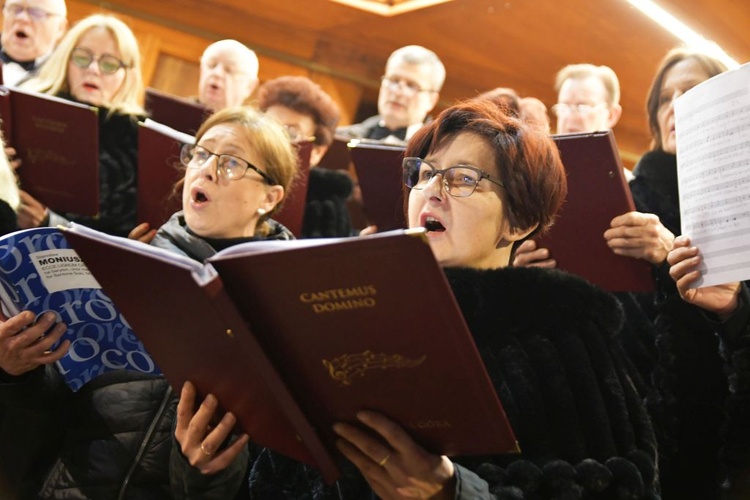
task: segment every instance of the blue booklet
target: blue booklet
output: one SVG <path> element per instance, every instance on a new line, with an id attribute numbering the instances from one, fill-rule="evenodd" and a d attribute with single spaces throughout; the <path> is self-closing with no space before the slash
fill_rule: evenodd
<path id="1" fill-rule="evenodd" d="M 75 391 L 97 376 L 108 371 L 126 369 L 151 374 L 160 374 L 159 369 L 122 315 L 91 274 L 76 252 L 70 247 L 61 231 L 55 228 L 37 228 L 15 232 L 0 238 L 0 300 L 5 316 L 11 316 L 28 309 L 38 316 L 50 310 L 68 327 L 63 337 L 71 342 L 68 353 L 56 363 L 69 387 Z"/>

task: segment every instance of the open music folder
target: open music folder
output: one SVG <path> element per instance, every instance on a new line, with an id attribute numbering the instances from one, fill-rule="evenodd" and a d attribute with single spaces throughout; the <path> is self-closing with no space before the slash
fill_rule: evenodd
<path id="1" fill-rule="evenodd" d="M 177 392 L 187 379 L 194 383 L 200 395 L 215 394 L 224 410 L 231 410 L 254 442 L 319 468 L 329 482 L 338 477 L 334 422 L 354 422 L 360 409 L 378 410 L 401 424 L 418 443 L 433 453 L 452 455 L 481 455 L 519 452 L 517 442 L 443 272 L 435 260 L 422 229 L 411 232 L 400 231 L 356 238 L 254 242 L 234 246 L 213 256 L 205 264 L 135 241 L 106 235 L 78 225 L 65 230 L 66 238 L 125 318 Z"/>
<path id="2" fill-rule="evenodd" d="M 643 260 L 616 255 L 608 246 L 603 236 L 613 218 L 635 209 L 612 131 L 590 133 L 553 135 L 553 139 L 559 149 L 568 180 L 568 195 L 549 234 L 537 239 L 538 246 L 549 248 L 551 258 L 556 259 L 558 268 L 576 274 L 609 291 L 652 291 L 654 287 L 650 264 Z"/>

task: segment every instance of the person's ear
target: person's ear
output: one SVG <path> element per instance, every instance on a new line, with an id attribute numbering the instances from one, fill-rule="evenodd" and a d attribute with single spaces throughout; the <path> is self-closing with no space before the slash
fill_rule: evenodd
<path id="1" fill-rule="evenodd" d="M 428 113 L 434 109 L 438 102 L 439 98 L 439 92 L 432 92 L 429 94 L 429 98 L 430 106 L 426 113 Z"/>
<path id="2" fill-rule="evenodd" d="M 62 18 L 58 24 L 58 28 L 57 26 L 58 31 L 55 37 L 55 43 L 54 41 L 55 46 L 56 46 L 65 34 L 67 32 L 68 26 L 68 22 L 67 18 Z"/>
<path id="3" fill-rule="evenodd" d="M 268 214 L 281 202 L 284 197 L 284 188 L 278 184 L 273 186 L 266 186 L 266 194 L 264 199 L 261 204 L 260 208 L 263 208 Z"/>
<path id="4" fill-rule="evenodd" d="M 310 155 L 310 167 L 317 167 L 324 156 L 328 149 L 328 145 L 323 145 L 315 144 L 312 148 Z"/>
<path id="5" fill-rule="evenodd" d="M 259 84 L 259 79 L 257 78 L 251 78 L 248 83 L 247 90 L 247 94 L 243 102 L 250 98 L 258 86 Z"/>
<path id="6" fill-rule="evenodd" d="M 622 108 L 620 104 L 615 104 L 609 108 L 608 126 L 611 130 L 617 124 L 622 114 Z"/>
<path id="7" fill-rule="evenodd" d="M 508 242 L 513 242 L 520 241 L 526 238 L 531 234 L 538 228 L 539 224 L 537 223 L 527 228 L 520 228 L 512 227 L 509 223 L 503 235 L 503 239 Z"/>

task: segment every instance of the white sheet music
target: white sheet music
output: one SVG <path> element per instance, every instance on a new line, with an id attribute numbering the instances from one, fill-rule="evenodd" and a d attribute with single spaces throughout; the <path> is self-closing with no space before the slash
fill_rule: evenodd
<path id="1" fill-rule="evenodd" d="M 736 69 L 717 76 L 691 89 L 675 101 L 675 114 L 679 195 L 682 231 L 701 252 L 704 264 L 702 279 L 698 281 L 697 287 L 707 286 L 742 280 L 750 279 L 750 62 Z"/>

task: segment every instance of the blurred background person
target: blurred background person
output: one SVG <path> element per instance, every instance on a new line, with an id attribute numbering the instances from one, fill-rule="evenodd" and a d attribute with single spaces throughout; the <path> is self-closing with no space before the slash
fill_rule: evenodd
<path id="1" fill-rule="evenodd" d="M 225 108 L 243 105 L 258 86 L 258 77 L 259 63 L 255 52 L 236 40 L 224 39 L 213 43 L 206 48 L 201 57 L 198 102 L 215 112 Z"/>
<path id="2" fill-rule="evenodd" d="M 409 45 L 395 50 L 389 57 L 386 64 L 385 73 L 382 77 L 378 100 L 378 115 L 371 117 L 360 123 L 338 128 L 337 134 L 351 138 L 362 138 L 383 141 L 396 144 L 405 144 L 426 121 L 429 113 L 438 102 L 439 94 L 446 77 L 445 67 L 435 53 L 421 46 Z"/>
<path id="3" fill-rule="evenodd" d="M 313 146 L 310 158 L 310 167 L 302 232 L 302 237 L 332 237 L 351 236 L 353 231 L 346 202 L 352 193 L 354 183 L 346 172 L 324 169 L 319 164 L 332 142 L 340 112 L 334 100 L 319 86 L 306 77 L 298 76 L 284 76 L 265 82 L 258 90 L 258 107 L 266 113 L 280 121 L 286 128 L 293 142 L 304 141 L 313 141 Z"/>
<path id="4" fill-rule="evenodd" d="M 590 64 L 572 64 L 564 67 L 556 74 L 555 89 L 558 93 L 558 101 L 552 108 L 557 118 L 557 126 L 556 133 L 560 134 L 602 131 L 612 129 L 617 123 L 622 113 L 622 109 L 619 103 L 620 93 L 619 81 L 614 71 L 606 66 L 598 66 Z"/>
<path id="5" fill-rule="evenodd" d="M 25 88 L 99 107 L 99 142 L 100 206 L 99 215 L 93 216 L 55 212 L 53 207 L 48 208 L 25 192 L 21 191 L 21 205 L 18 212 L 18 223 L 21 228 L 63 224 L 72 221 L 112 234 L 124 236 L 136 225 L 137 155 L 138 121 L 144 119 L 145 113 L 141 105 L 143 97 L 143 86 L 139 48 L 135 37 L 129 27 L 115 17 L 104 15 L 93 15 L 77 22 L 61 41 L 58 47 L 41 69 L 38 76 L 24 84 Z"/>
<path id="6" fill-rule="evenodd" d="M 3 24 L 1 38 L 0 60 L 3 62 L 2 69 L 3 84 L 10 86 L 14 86 L 34 74 L 51 53 L 55 46 L 65 33 L 68 24 L 66 4 L 64 0 L 10 0 L 3 5 Z"/>

